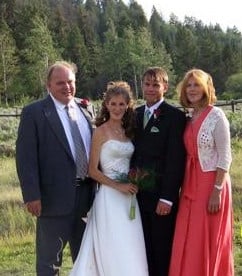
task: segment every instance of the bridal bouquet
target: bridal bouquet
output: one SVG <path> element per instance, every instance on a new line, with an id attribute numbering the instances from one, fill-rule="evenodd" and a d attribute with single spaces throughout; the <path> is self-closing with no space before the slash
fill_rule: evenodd
<path id="1" fill-rule="evenodd" d="M 128 174 L 119 174 L 118 181 L 123 182 L 130 182 L 136 185 L 139 189 L 140 190 L 148 190 L 154 187 L 155 181 L 155 175 L 153 171 L 137 168 L 131 168 Z M 135 219 L 136 201 L 136 196 L 134 193 L 131 197 L 131 202 L 129 214 L 129 218 L 132 220 Z"/>

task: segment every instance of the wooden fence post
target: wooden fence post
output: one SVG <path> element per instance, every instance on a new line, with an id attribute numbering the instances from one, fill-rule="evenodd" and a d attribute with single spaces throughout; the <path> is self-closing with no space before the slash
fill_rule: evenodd
<path id="1" fill-rule="evenodd" d="M 231 100 L 231 105 L 233 114 L 235 111 L 235 104 L 234 100 Z"/>

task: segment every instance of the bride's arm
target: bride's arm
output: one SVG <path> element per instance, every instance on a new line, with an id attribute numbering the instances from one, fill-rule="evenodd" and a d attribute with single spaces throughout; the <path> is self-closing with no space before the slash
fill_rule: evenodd
<path id="1" fill-rule="evenodd" d="M 90 156 L 89 165 L 89 169 L 88 173 L 90 177 L 98 182 L 98 183 L 106 185 L 111 187 L 121 192 L 128 193 L 136 193 L 137 191 L 137 186 L 134 185 L 130 183 L 128 184 L 120 183 L 110 178 L 103 174 L 99 167 L 100 156 L 101 148 L 102 144 L 107 140 L 105 133 L 102 128 L 96 128 L 93 135 L 92 140 Z"/>

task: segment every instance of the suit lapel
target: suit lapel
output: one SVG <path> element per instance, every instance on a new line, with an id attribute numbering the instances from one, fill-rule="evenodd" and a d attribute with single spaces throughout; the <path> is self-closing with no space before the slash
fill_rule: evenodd
<path id="1" fill-rule="evenodd" d="M 165 102 L 163 101 L 153 113 L 150 119 L 150 121 L 149 121 L 151 125 L 153 125 L 155 121 L 156 120 L 160 120 L 160 118 L 158 118 L 162 115 L 160 114 L 164 114 L 164 110 Z M 156 113 L 156 119 L 154 114 L 154 113 Z"/>
<path id="2" fill-rule="evenodd" d="M 145 131 L 150 131 L 151 128 L 154 124 L 156 120 L 160 121 L 160 116 L 165 116 L 165 115 L 167 111 L 167 104 L 164 100 L 158 107 L 157 109 L 159 114 L 158 115 L 155 119 L 154 114 L 154 112 L 151 116 L 144 130 Z M 143 120 L 144 116 L 145 106 L 144 107 L 142 110 L 140 110 L 141 115 L 139 116 L 141 117 L 140 120 L 141 124 L 138 126 L 143 128 Z"/>
<path id="3" fill-rule="evenodd" d="M 79 107 L 81 111 L 86 119 L 88 123 L 89 128 L 92 135 L 93 129 L 93 122 L 92 124 L 93 119 L 93 115 L 89 113 L 89 111 L 85 108 L 83 108 L 80 104 L 76 98 L 75 101 Z"/>
<path id="4" fill-rule="evenodd" d="M 44 113 L 45 116 L 50 125 L 51 128 L 56 135 L 56 136 L 59 141 L 63 146 L 66 151 L 70 156 L 73 160 L 73 157 L 71 151 L 65 132 L 62 124 L 57 112 L 53 101 L 49 95 L 46 99 L 43 109 Z"/>
<path id="5" fill-rule="evenodd" d="M 136 120 L 137 124 L 137 128 L 142 129 L 143 129 L 143 121 L 144 117 L 145 105 L 141 106 L 141 107 L 137 109 L 137 122 Z"/>

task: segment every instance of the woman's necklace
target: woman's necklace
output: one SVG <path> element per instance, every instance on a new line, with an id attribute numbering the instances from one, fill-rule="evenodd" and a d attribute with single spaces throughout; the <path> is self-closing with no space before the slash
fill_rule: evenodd
<path id="1" fill-rule="evenodd" d="M 114 124 L 110 122 L 108 123 L 109 127 L 113 134 L 114 135 L 120 139 L 124 139 L 125 135 L 125 131 L 124 128 L 123 128 L 121 123 L 119 124 Z"/>
<path id="2" fill-rule="evenodd" d="M 114 133 L 123 138 L 124 136 L 124 129 L 119 128 L 121 129 L 115 129 L 113 128 Z"/>
<path id="3" fill-rule="evenodd" d="M 123 128 L 121 127 L 123 126 L 118 127 L 110 126 L 111 129 L 113 133 L 121 139 L 124 138 L 125 134 L 124 136 L 125 133 Z"/>
<path id="4" fill-rule="evenodd" d="M 201 114 L 206 108 L 199 108 L 201 109 L 196 109 L 198 110 L 194 109 L 192 117 L 192 121 L 196 121 Z"/>

